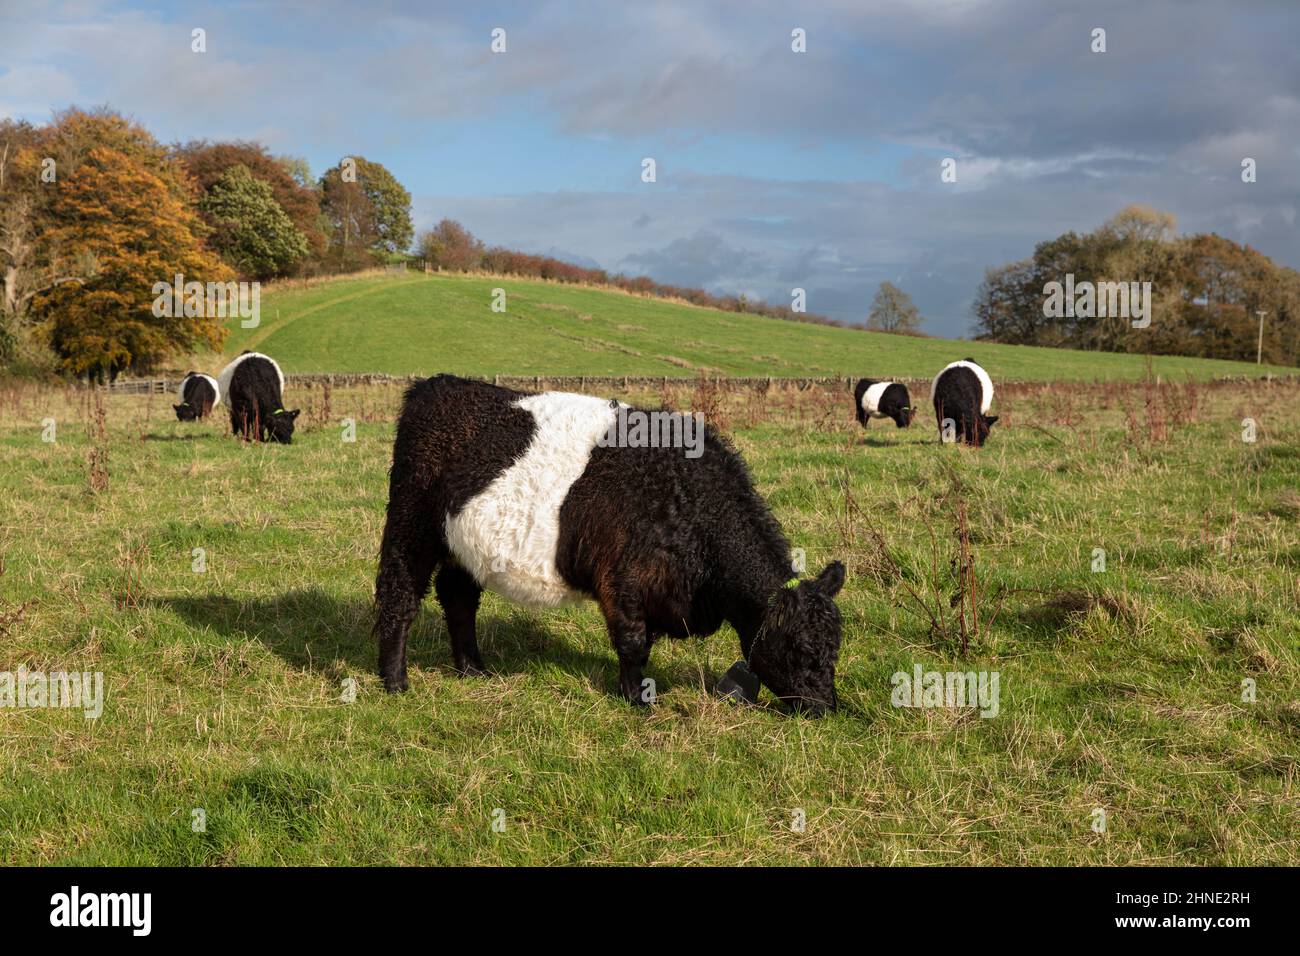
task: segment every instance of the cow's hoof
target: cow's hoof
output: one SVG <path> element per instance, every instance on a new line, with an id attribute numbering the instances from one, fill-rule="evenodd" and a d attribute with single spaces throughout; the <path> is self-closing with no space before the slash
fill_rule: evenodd
<path id="1" fill-rule="evenodd" d="M 387 693 L 397 693 L 406 692 L 409 688 L 409 684 L 406 677 L 402 677 L 397 679 L 384 678 L 384 688 Z"/>
<path id="2" fill-rule="evenodd" d="M 455 668 L 457 676 L 464 678 L 484 677 L 487 676 L 487 671 L 481 666 L 473 664 L 466 664 L 466 665 Z"/>
<path id="3" fill-rule="evenodd" d="M 757 704 L 760 688 L 760 680 L 752 673 L 745 661 L 738 661 L 730 667 L 717 686 L 717 693 L 730 700 L 750 704 Z"/>

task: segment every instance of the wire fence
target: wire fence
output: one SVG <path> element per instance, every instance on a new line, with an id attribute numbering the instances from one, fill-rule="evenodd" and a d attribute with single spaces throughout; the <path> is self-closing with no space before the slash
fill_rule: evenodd
<path id="1" fill-rule="evenodd" d="M 853 390 L 859 378 L 846 376 L 814 377 L 748 376 L 677 376 L 496 375 L 492 376 L 464 376 L 510 388 L 533 391 L 558 390 L 583 392 L 705 385 L 723 390 L 806 390 L 814 388 Z M 421 375 L 396 376 L 382 373 L 291 373 L 285 375 L 286 386 L 310 389 L 329 385 L 332 389 L 374 385 L 407 384 L 428 377 Z M 102 390 L 125 394 L 171 394 L 180 386 L 181 378 L 120 380 L 97 386 Z M 1263 376 L 1222 376 L 1211 382 L 1288 381 L 1298 379 L 1300 375 L 1276 376 L 1270 374 Z M 1046 386 L 1054 383 L 1041 381 L 1008 381 L 999 381 L 999 386 Z M 929 385 L 931 379 L 898 377 L 891 380 L 910 386 Z"/>
<path id="2" fill-rule="evenodd" d="M 464 376 L 510 388 L 539 391 L 544 389 L 585 391 L 589 390 L 649 388 L 706 384 L 723 389 L 806 389 L 818 387 L 843 387 L 851 390 L 857 379 L 845 377 L 616 376 L 567 375 L 496 375 L 492 376 Z M 421 375 L 397 376 L 381 373 L 290 373 L 285 375 L 286 387 L 314 388 L 328 384 L 332 388 L 409 383 L 428 377 Z M 180 386 L 181 378 L 120 380 L 100 385 L 100 389 L 123 394 L 163 394 L 173 392 Z"/>

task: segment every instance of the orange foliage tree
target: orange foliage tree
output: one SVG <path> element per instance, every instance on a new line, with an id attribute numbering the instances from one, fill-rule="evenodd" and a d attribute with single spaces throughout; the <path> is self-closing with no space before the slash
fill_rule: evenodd
<path id="1" fill-rule="evenodd" d="M 186 317 L 181 309 L 155 310 L 155 283 L 171 284 L 178 273 L 185 282 L 225 282 L 234 278 L 229 269 L 202 243 L 203 227 L 189 200 L 192 194 L 178 169 L 151 148 L 132 148 L 130 152 L 104 145 L 88 146 L 69 174 L 61 178 L 49 201 L 49 241 L 66 255 L 94 261 L 93 273 L 80 282 L 61 284 L 41 294 L 32 306 L 65 370 L 98 382 L 126 370 L 147 370 L 174 353 L 189 351 L 202 344 L 219 348 L 225 335 L 221 319 L 214 314 Z"/>

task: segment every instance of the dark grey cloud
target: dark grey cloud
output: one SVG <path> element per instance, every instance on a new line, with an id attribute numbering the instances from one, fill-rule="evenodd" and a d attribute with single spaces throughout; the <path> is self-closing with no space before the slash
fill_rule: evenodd
<path id="1" fill-rule="evenodd" d="M 772 272 L 769 256 L 756 250 L 734 246 L 715 232 L 702 230 L 689 237 L 674 239 L 665 246 L 627 255 L 620 264 L 621 271 L 643 273 L 677 285 L 707 288 L 714 291 L 728 291 Z"/>
<path id="2" fill-rule="evenodd" d="M 87 1 L 0 10 L 9 68 L 0 68 L 0 112 L 43 113 L 53 106 L 105 101 L 148 120 L 164 138 L 251 136 L 290 153 L 364 139 L 368 154 L 396 156 L 413 141 L 432 144 L 410 169 L 433 163 L 475 165 L 510 150 L 526 165 L 533 140 L 476 142 L 473 123 L 525 115 L 576 156 L 628 154 L 630 170 L 649 147 L 660 160 L 660 183 L 619 192 L 618 177 L 595 169 L 558 187 L 513 181 L 506 165 L 499 181 L 467 197 L 413 182 L 420 226 L 451 215 L 488 241 L 678 282 L 787 302 L 791 286 L 808 288 L 810 308 L 849 320 L 865 315 L 877 283 L 888 278 L 911 292 L 936 333 L 959 334 L 969 327 L 969 304 L 985 268 L 1029 254 L 1035 243 L 1070 229 L 1089 230 L 1129 202 L 1144 202 L 1175 213 L 1185 231 L 1215 231 L 1300 267 L 1300 55 L 1300 8 L 1291 0 L 1224 3 L 1207 0 L 1100 0 L 1075 6 L 1032 0 L 827 0 L 795 6 L 770 0 L 708 3 L 674 0 L 618 5 L 588 0 L 490 5 L 331 2 L 265 8 L 193 6 L 185 17 L 209 27 L 210 53 L 196 59 L 152 11 Z M 485 40 L 493 25 L 508 29 L 509 54 L 493 58 Z M 940 183 L 937 162 L 947 155 L 958 161 L 958 182 Z M 1247 155 L 1259 161 L 1258 183 L 1240 182 L 1240 161 Z M 807 30 L 808 53 L 789 51 L 793 27 Z M 1107 53 L 1090 53 L 1090 31 L 1107 30 Z M 469 125 L 445 147 L 438 136 L 453 124 Z"/>

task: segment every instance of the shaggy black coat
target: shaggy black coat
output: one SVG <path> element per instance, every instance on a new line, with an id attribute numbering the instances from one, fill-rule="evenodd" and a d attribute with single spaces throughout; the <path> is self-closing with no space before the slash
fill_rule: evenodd
<path id="1" fill-rule="evenodd" d="M 994 423 L 998 420 L 999 416 L 989 416 L 982 413 L 983 386 L 977 374 L 969 368 L 959 366 L 942 371 L 935 383 L 933 402 L 942 442 L 945 419 L 953 419 L 958 440 L 970 446 L 981 447 L 985 442 Z M 974 362 L 968 358 L 963 361 Z"/>
<path id="2" fill-rule="evenodd" d="M 255 356 L 241 362 L 233 373 L 226 398 L 230 413 L 232 433 L 247 440 L 272 441 L 291 444 L 296 419 L 301 411 L 297 409 L 289 411 L 284 410 L 279 376 L 274 365 L 262 356 Z"/>
<path id="3" fill-rule="evenodd" d="M 554 562 L 566 585 L 597 601 L 619 660 L 619 689 L 630 702 L 642 704 L 642 671 L 658 636 L 712 635 L 725 620 L 734 626 L 751 669 L 786 706 L 814 713 L 836 706 L 834 673 L 841 637 L 841 618 L 834 599 L 844 580 L 844 565 L 832 561 L 817 578 L 786 586 L 792 576 L 789 546 L 769 508 L 756 492 L 746 464 L 721 436 L 708 428 L 702 456 L 691 460 L 673 448 L 596 447 L 560 507 Z M 457 672 L 474 675 L 483 671 L 474 625 L 482 587 L 449 551 L 445 524 L 528 450 L 538 424 L 530 412 L 513 404 L 528 394 L 442 374 L 408 388 L 397 427 L 375 597 L 380 674 L 388 691 L 405 691 L 407 634 L 432 581 L 445 615 Z"/>
<path id="4" fill-rule="evenodd" d="M 900 383 L 893 383 L 884 390 L 876 409 L 879 414 L 893 420 L 898 428 L 908 427 L 915 416 L 915 410 L 911 405 L 908 389 Z M 868 425 L 871 417 L 863 407 L 863 399 L 870 386 L 877 384 L 882 380 L 867 379 L 863 378 L 857 383 L 854 393 L 856 419 L 864 428 Z"/>
<path id="5" fill-rule="evenodd" d="M 182 381 L 180 389 L 182 401 L 173 407 L 179 421 L 194 421 L 210 414 L 217 400 L 217 392 L 206 378 L 194 371 L 189 371 Z"/>

